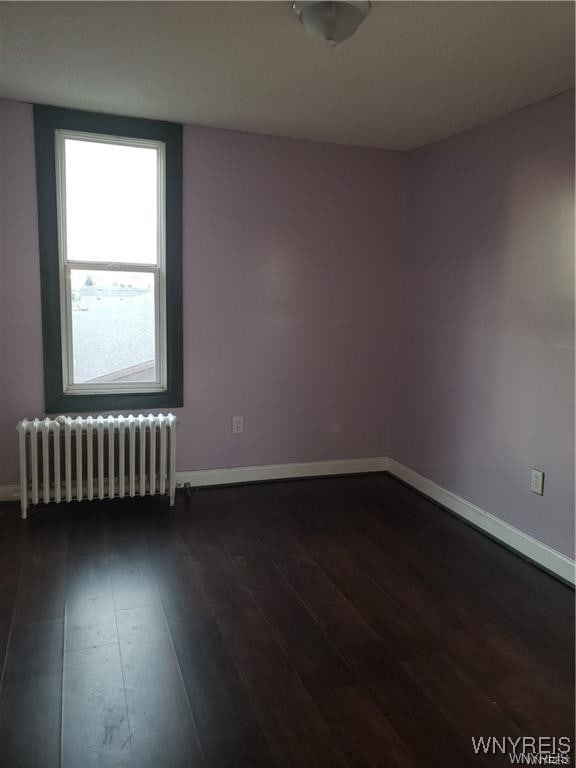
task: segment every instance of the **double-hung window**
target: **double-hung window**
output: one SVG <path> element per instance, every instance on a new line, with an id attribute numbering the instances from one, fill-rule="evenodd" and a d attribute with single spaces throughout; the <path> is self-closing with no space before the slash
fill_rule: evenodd
<path id="1" fill-rule="evenodd" d="M 37 106 L 35 120 L 43 315 L 45 396 L 47 412 L 141 409 L 182 405 L 181 194 L 182 133 L 178 125 Z"/>

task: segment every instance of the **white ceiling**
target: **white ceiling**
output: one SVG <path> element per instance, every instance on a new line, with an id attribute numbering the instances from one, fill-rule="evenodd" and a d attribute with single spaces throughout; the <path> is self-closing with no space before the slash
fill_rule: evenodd
<path id="1" fill-rule="evenodd" d="M 289 2 L 0 2 L 0 95 L 6 98 L 294 137 L 405 150 L 438 140 L 526 105 L 574 87 L 574 4 L 570 2 L 387 2 L 374 2 L 370 15 L 353 38 L 332 51 L 308 37 L 294 16 Z"/>

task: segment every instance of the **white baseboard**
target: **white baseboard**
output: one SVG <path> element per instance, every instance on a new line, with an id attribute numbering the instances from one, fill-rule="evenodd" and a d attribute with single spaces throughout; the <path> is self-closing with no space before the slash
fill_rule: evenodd
<path id="1" fill-rule="evenodd" d="M 6 485 L 0 485 L 0 502 L 19 501 L 19 485 L 15 484 L 10 484 Z"/>
<path id="2" fill-rule="evenodd" d="M 391 458 L 383 457 L 371 457 L 357 459 L 225 468 L 177 472 L 177 487 L 187 484 L 193 487 L 213 486 L 274 480 L 354 474 L 389 471 L 393 475 L 455 514 L 459 516 L 528 559 L 572 584 L 576 583 L 576 563 L 568 557 L 454 493 L 445 489 Z M 15 484 L 0 486 L 0 502 L 17 501 L 19 496 L 19 487 Z"/>
<path id="3" fill-rule="evenodd" d="M 574 585 L 576 581 L 576 563 L 568 557 L 461 497 L 445 489 L 401 464 L 393 459 L 387 459 L 388 471 L 395 476 L 455 514 L 467 521 L 525 557 L 558 576 L 565 581 Z"/>
<path id="4" fill-rule="evenodd" d="M 388 460 L 385 456 L 344 460 L 252 466 L 188 471 L 176 473 L 177 486 L 181 487 L 185 484 L 196 487 L 234 484 L 238 483 L 257 482 L 270 480 L 314 477 L 388 471 Z"/>
<path id="5" fill-rule="evenodd" d="M 388 465 L 387 457 L 370 457 L 366 458 L 299 463 L 266 465 L 185 471 L 176 472 L 177 487 L 183 487 L 186 483 L 193 487 L 199 487 L 225 485 L 281 479 L 288 479 L 365 473 L 374 472 L 386 472 Z M 19 485 L 15 484 L 0 485 L 0 502 L 19 501 Z"/>

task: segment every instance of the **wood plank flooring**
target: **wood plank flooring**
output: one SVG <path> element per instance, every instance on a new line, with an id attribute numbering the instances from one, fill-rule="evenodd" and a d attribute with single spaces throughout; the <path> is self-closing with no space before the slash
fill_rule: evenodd
<path id="1" fill-rule="evenodd" d="M 24 524 L 14 505 L 0 507 L 0 767 L 5 768 L 437 768 L 511 765 L 508 755 L 475 754 L 471 737 L 574 736 L 574 592 L 384 474 L 198 490 L 171 510 L 162 498 L 38 507 Z"/>

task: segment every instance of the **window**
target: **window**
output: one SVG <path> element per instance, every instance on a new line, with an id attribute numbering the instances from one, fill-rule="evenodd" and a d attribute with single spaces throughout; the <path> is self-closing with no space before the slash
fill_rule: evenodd
<path id="1" fill-rule="evenodd" d="M 35 124 L 41 264 L 46 412 L 95 411 L 181 406 L 182 402 L 181 189 L 182 136 L 180 125 L 35 106 Z"/>

